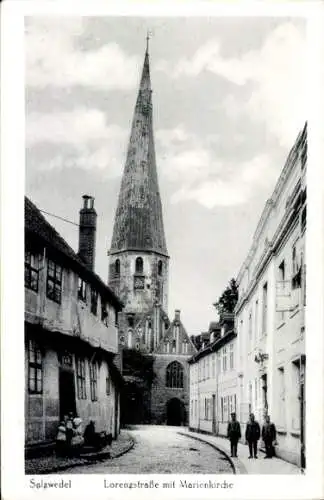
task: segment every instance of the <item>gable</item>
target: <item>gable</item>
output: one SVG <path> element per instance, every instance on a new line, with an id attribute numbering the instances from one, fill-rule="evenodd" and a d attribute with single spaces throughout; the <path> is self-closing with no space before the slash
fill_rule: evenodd
<path id="1" fill-rule="evenodd" d="M 194 345 L 186 331 L 181 321 L 176 319 L 172 321 L 170 326 L 166 332 L 162 337 L 161 341 L 157 347 L 154 351 L 155 353 L 164 354 L 176 354 L 191 355 L 195 354 L 197 350 Z"/>

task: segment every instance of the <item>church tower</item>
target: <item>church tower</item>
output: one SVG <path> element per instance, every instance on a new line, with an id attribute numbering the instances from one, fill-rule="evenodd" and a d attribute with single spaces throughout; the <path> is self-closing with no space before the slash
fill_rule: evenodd
<path id="1" fill-rule="evenodd" d="M 154 321 L 154 312 L 157 307 L 167 312 L 168 296 L 168 266 L 169 258 L 167 250 L 163 223 L 162 206 L 160 197 L 156 163 L 153 129 L 153 116 L 149 58 L 147 37 L 147 43 L 142 73 L 133 118 L 126 160 L 120 190 L 114 224 L 113 233 L 109 255 L 109 274 L 108 281 L 109 285 L 124 303 L 123 317 L 127 324 L 121 324 L 121 328 L 129 328 L 133 330 L 143 314 L 149 314 L 152 310 L 151 327 Z M 151 339 L 146 335 L 146 344 L 151 343 Z M 161 340 L 156 338 L 155 345 Z M 146 328 L 151 326 L 149 322 Z"/>

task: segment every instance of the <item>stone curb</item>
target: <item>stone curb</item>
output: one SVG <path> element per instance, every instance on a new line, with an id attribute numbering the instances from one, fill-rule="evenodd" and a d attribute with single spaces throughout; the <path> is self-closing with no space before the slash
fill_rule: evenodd
<path id="1" fill-rule="evenodd" d="M 234 462 L 222 446 L 214 444 L 207 440 L 193 435 L 189 433 L 177 432 L 179 434 L 194 439 L 203 443 L 207 444 L 212 447 L 216 450 L 223 454 L 230 463 L 234 474 L 247 474 L 247 471 L 243 463 L 237 458 Z"/>
<path id="2" fill-rule="evenodd" d="M 111 451 L 99 452 L 90 456 L 80 456 L 80 461 L 74 463 L 57 466 L 49 468 L 48 469 L 44 468 L 41 473 L 33 473 L 29 472 L 25 475 L 42 475 L 59 472 L 75 467 L 88 465 L 93 462 L 99 461 L 110 458 L 113 459 L 117 458 L 125 454 L 133 448 L 135 443 L 133 438 L 129 436 L 129 443 L 119 452 L 115 454 L 112 454 Z"/>

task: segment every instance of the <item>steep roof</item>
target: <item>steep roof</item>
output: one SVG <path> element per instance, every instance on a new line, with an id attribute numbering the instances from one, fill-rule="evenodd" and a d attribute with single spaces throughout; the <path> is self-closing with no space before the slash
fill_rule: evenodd
<path id="1" fill-rule="evenodd" d="M 136 250 L 153 251 L 167 256 L 167 250 L 163 222 L 162 207 L 158 182 L 153 131 L 152 102 L 152 96 L 148 50 L 146 50 L 139 90 L 135 107 L 125 166 L 121 184 L 113 231 L 110 254 L 126 250 Z"/>
<path id="2" fill-rule="evenodd" d="M 123 304 L 113 292 L 101 279 L 98 275 L 90 270 L 85 263 L 74 251 L 54 228 L 45 218 L 31 200 L 25 196 L 25 229 L 26 239 L 32 237 L 37 240 L 40 240 L 51 249 L 61 255 L 64 259 L 68 261 L 70 266 L 83 277 L 87 278 L 90 283 L 94 283 L 103 295 L 107 296 L 117 306 L 119 310 L 123 307 Z"/>

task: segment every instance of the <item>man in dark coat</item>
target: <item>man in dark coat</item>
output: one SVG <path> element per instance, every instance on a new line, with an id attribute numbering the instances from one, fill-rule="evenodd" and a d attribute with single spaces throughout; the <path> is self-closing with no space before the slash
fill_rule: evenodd
<path id="1" fill-rule="evenodd" d="M 257 443 L 260 438 L 260 428 L 259 424 L 255 419 L 254 414 L 251 413 L 249 422 L 247 423 L 245 435 L 245 439 L 249 446 L 249 459 L 253 458 L 257 459 Z"/>
<path id="2" fill-rule="evenodd" d="M 231 413 L 231 421 L 228 423 L 227 436 L 229 438 L 231 447 L 231 457 L 237 457 L 237 448 L 238 440 L 240 439 L 241 435 L 241 431 L 240 424 L 236 419 L 236 413 L 232 412 L 234 413 Z"/>
<path id="3" fill-rule="evenodd" d="M 263 458 L 271 458 L 273 457 L 275 453 L 274 448 L 274 443 L 276 440 L 276 430 L 275 426 L 270 420 L 270 416 L 266 416 L 265 423 L 262 428 L 262 438 L 264 442 L 266 451 L 266 456 Z"/>

